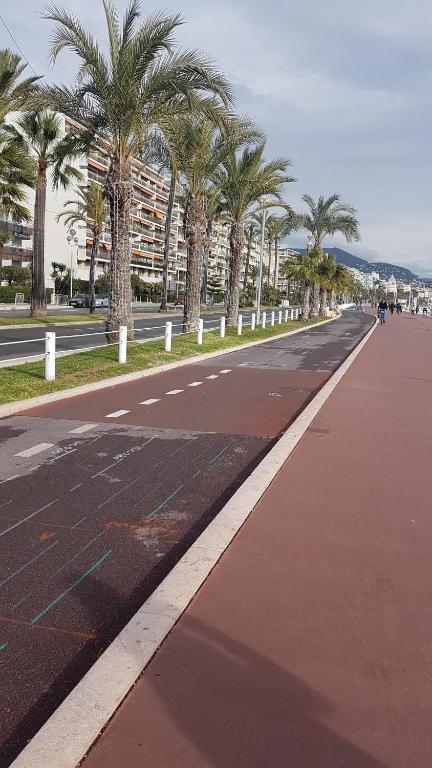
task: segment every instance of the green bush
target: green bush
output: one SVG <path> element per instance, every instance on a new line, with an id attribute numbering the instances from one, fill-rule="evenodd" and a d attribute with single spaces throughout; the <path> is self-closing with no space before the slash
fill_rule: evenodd
<path id="1" fill-rule="evenodd" d="M 30 286 L 0 286 L 0 303 L 13 304 L 15 303 L 15 296 L 20 293 L 24 294 L 24 302 L 27 303 L 30 301 L 30 294 L 31 290 Z M 54 290 L 51 288 L 46 289 L 47 301 L 48 305 L 50 302 L 51 295 Z"/>

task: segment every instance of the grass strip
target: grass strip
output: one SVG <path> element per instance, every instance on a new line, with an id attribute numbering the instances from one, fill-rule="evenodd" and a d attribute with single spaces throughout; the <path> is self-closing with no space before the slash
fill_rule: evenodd
<path id="1" fill-rule="evenodd" d="M 220 339 L 219 331 L 205 332 L 202 346 L 197 346 L 195 333 L 172 337 L 172 351 L 167 354 L 164 350 L 164 343 L 162 339 L 141 343 L 130 342 L 128 346 L 127 363 L 122 365 L 118 363 L 118 346 L 113 345 L 57 358 L 56 365 L 56 379 L 53 383 L 44 380 L 44 360 L 8 367 L 0 368 L 0 404 L 21 400 L 121 375 L 188 358 L 198 354 L 233 348 L 251 341 L 270 338 L 281 333 L 314 324 L 321 320 L 317 318 L 306 323 L 291 321 L 273 327 L 269 326 L 264 330 L 259 326 L 253 333 L 248 326 L 244 326 L 242 336 L 238 337 L 235 328 L 227 328 L 225 339 Z"/>

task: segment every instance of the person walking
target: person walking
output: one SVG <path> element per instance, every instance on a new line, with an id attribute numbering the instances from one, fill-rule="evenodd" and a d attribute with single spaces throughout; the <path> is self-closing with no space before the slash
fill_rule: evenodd
<path id="1" fill-rule="evenodd" d="M 395 306 L 394 302 L 391 302 L 390 307 L 390 311 L 392 315 L 394 314 Z"/>
<path id="2" fill-rule="evenodd" d="M 423 316 L 427 316 L 427 311 L 428 311 L 426 306 L 423 306 Z"/>
<path id="3" fill-rule="evenodd" d="M 386 319 L 386 312 L 388 308 L 388 306 L 387 301 L 383 300 L 379 302 L 378 309 L 378 316 L 380 324 L 381 325 L 385 323 Z"/>
<path id="4" fill-rule="evenodd" d="M 402 305 L 398 302 L 396 306 L 397 313 L 399 316 L 402 312 Z"/>

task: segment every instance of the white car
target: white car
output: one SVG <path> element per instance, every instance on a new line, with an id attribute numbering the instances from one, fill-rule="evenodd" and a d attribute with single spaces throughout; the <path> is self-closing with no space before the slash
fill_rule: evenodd
<path id="1" fill-rule="evenodd" d="M 108 308 L 109 306 L 109 301 L 108 296 L 102 295 L 96 295 L 96 305 L 95 303 L 96 308 Z"/>

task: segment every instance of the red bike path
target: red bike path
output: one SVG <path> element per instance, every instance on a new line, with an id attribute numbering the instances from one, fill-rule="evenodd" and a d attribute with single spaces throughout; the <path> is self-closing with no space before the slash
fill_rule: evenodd
<path id="1" fill-rule="evenodd" d="M 258 768 L 427 768 L 432 765 L 432 640 L 431 473 L 432 321 L 426 318 L 392 317 L 376 330 L 137 683 L 82 764 L 87 768 L 126 765 L 130 768 Z"/>

